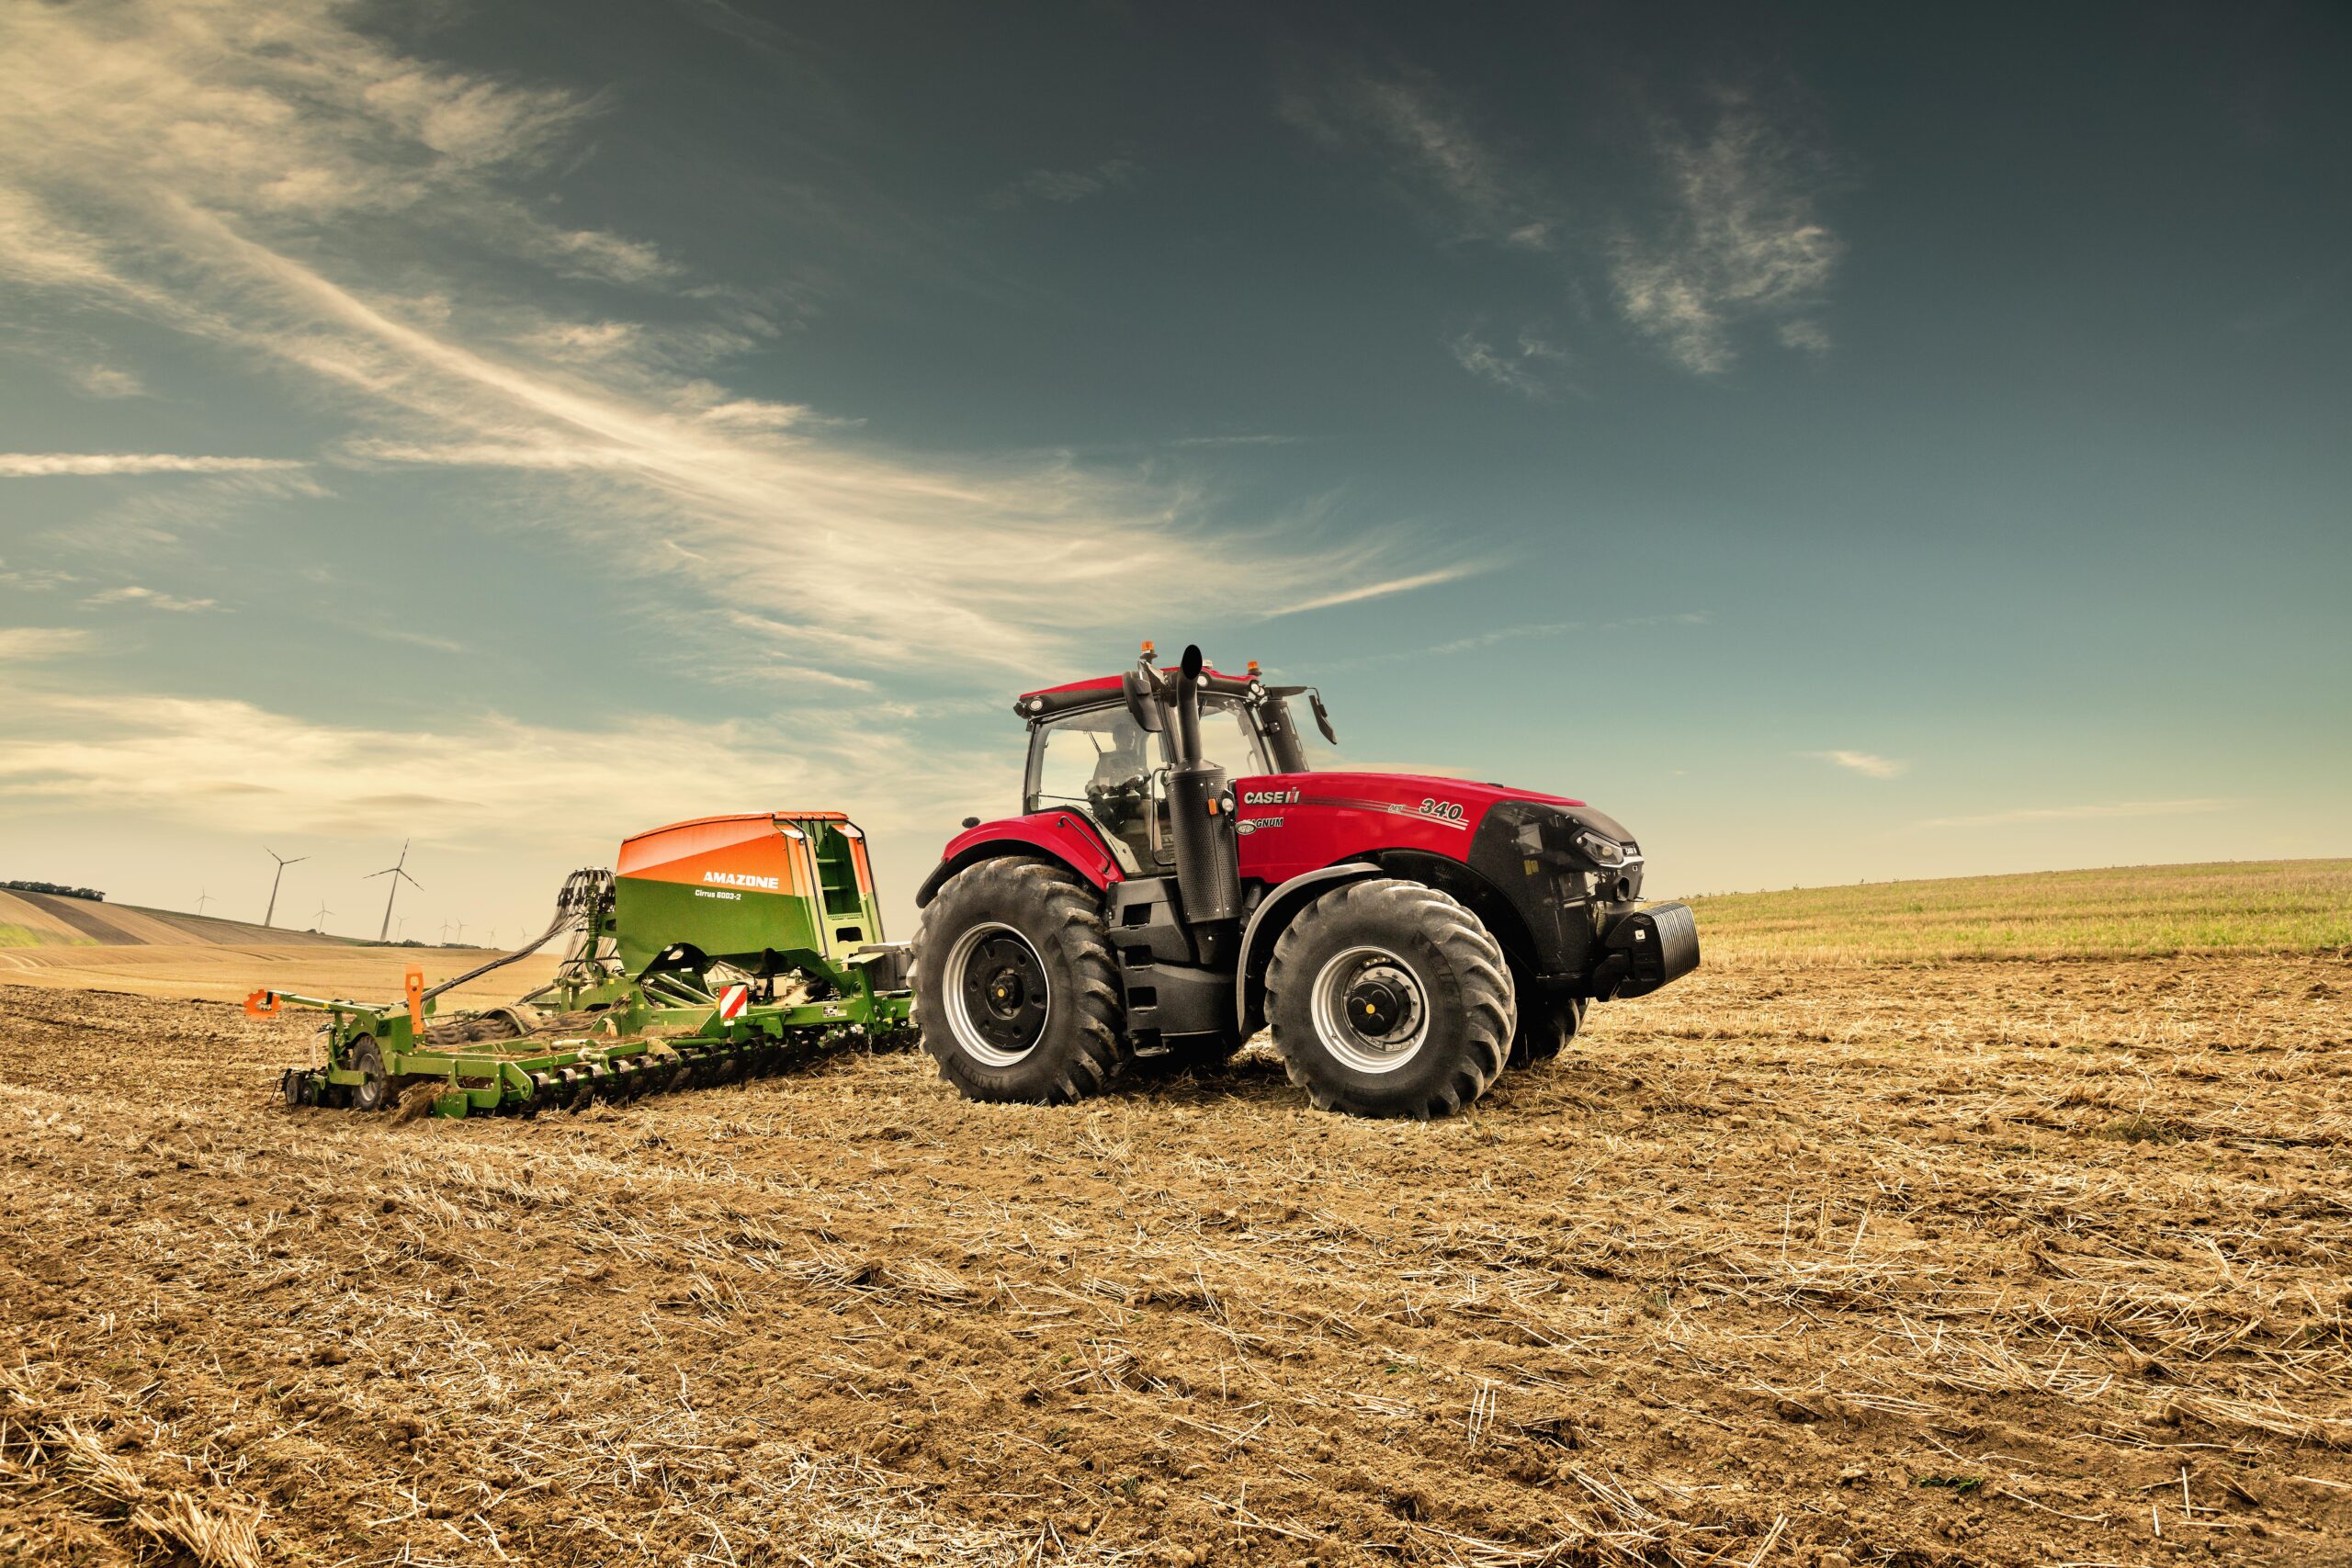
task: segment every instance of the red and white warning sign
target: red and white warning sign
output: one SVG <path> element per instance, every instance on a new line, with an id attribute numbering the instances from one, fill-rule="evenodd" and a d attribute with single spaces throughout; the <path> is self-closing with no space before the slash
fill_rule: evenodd
<path id="1" fill-rule="evenodd" d="M 749 986 L 742 984 L 735 984 L 725 987 L 719 998 L 718 1013 L 721 1021 L 734 1021 L 743 1016 L 749 1000 Z"/>

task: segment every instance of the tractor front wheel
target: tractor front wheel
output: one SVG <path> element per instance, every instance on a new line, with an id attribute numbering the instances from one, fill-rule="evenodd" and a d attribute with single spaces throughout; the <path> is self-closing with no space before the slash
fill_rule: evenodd
<path id="1" fill-rule="evenodd" d="M 1029 858 L 1005 857 L 980 862 L 950 878 L 923 912 L 915 944 L 915 1021 L 943 1075 L 969 1100 L 1064 1104 L 1098 1093 L 1117 1069 L 1121 1012 L 1116 971 L 1099 898 L 1065 868 Z"/>
<path id="2" fill-rule="evenodd" d="M 1316 1107 L 1356 1115 L 1430 1117 L 1453 1114 L 1482 1095 L 1501 1073 L 1516 1023 L 1515 990 L 1501 947 L 1468 908 L 1437 888 L 1398 879 L 1378 878 L 1347 884 L 1317 898 L 1280 937 L 1266 980 L 1274 1043 L 1293 1082 L 1306 1089 Z"/>

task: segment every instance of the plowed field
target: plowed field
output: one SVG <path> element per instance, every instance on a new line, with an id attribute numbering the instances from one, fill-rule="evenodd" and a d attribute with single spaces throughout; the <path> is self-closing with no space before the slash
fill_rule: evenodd
<path id="1" fill-rule="evenodd" d="M 275 1069 L 307 1049 L 299 1023 L 245 1020 L 232 1004 L 0 986 L 0 1557 L 52 1562 L 1160 1562 L 1815 1564 L 2352 1561 L 2352 964 L 2331 954 L 2014 962 L 1781 962 L 1750 945 L 1655 998 L 1601 1008 L 1566 1060 L 1510 1077 L 1468 1117 L 1427 1126 L 1313 1114 L 1258 1045 L 1223 1079 L 1137 1082 L 1076 1110 L 967 1106 L 917 1054 L 839 1056 L 795 1077 L 533 1121 L 413 1122 L 274 1105 Z"/>

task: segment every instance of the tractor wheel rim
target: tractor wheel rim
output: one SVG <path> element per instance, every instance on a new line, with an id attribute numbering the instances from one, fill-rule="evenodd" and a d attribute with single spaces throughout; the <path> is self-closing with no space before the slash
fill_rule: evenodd
<path id="1" fill-rule="evenodd" d="M 1010 1067 L 1025 1058 L 1043 1036 L 1051 1017 L 1051 988 L 1035 949 L 1019 931 L 1002 922 L 985 922 L 963 931 L 951 950 L 943 971 L 943 1002 L 951 1033 L 961 1050 L 984 1066 Z"/>
<path id="2" fill-rule="evenodd" d="M 1359 946 L 1343 950 L 1326 962 L 1316 976 L 1310 990 L 1311 1016 L 1319 1042 L 1340 1064 L 1363 1074 L 1383 1074 L 1396 1071 L 1414 1059 L 1428 1038 L 1430 1010 L 1426 992 L 1418 976 L 1399 956 L 1379 946 Z"/>

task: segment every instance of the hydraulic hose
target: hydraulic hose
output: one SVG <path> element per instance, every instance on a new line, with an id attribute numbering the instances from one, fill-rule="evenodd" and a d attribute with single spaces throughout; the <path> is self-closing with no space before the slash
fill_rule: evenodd
<path id="1" fill-rule="evenodd" d="M 572 873 L 560 893 L 555 919 L 542 935 L 520 949 L 493 959 L 422 992 L 424 999 L 431 999 L 456 987 L 529 956 L 567 929 L 593 926 L 594 919 L 612 893 L 612 874 L 602 868 L 589 868 Z"/>

